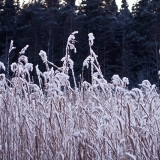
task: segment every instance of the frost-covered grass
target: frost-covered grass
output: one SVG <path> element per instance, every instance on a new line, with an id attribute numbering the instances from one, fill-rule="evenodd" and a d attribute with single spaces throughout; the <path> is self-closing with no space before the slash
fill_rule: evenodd
<path id="1" fill-rule="evenodd" d="M 40 51 L 40 55 L 45 65 L 47 71 L 42 73 L 39 69 L 37 64 L 36 70 L 39 81 L 39 84 L 33 84 L 30 78 L 30 72 L 33 68 L 33 65 L 29 63 L 27 58 L 24 54 L 28 46 L 22 49 L 17 63 L 11 64 L 11 69 L 16 76 L 10 80 L 6 79 L 4 74 L 0 74 L 0 159 L 5 160 L 27 159 L 40 160 L 59 160 L 63 159 L 76 160 L 85 160 L 89 159 L 102 160 L 114 160 L 119 159 L 123 160 L 130 159 L 137 160 L 147 159 L 160 160 L 160 97 L 156 90 L 156 86 L 151 84 L 147 79 L 143 81 L 139 88 L 127 89 L 127 85 L 129 84 L 129 80 L 125 77 L 121 79 L 118 75 L 113 75 L 111 83 L 108 83 L 103 77 L 96 55 L 92 49 L 93 42 L 94 38 L 93 34 L 89 34 L 90 55 L 84 60 L 83 67 L 88 66 L 91 62 L 91 72 L 92 80 L 91 84 L 83 80 L 83 74 L 82 72 L 80 86 L 78 89 L 74 75 L 74 64 L 69 55 L 69 50 L 72 49 L 76 52 L 74 44 L 76 42 L 74 34 L 78 32 L 74 32 L 69 36 L 66 48 L 66 56 L 62 58 L 63 66 L 59 67 L 48 61 L 45 51 Z M 68 72 L 71 68 L 74 81 L 74 89 L 70 87 Z M 1 69 L 5 70 L 4 64 L 0 63 Z M 51 64 L 56 69 L 50 68 Z M 13 41 L 11 46 L 13 48 Z"/>

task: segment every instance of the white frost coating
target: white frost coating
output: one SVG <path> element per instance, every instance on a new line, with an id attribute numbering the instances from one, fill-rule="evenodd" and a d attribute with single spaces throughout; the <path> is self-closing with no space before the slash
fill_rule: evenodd
<path id="1" fill-rule="evenodd" d="M 68 57 L 68 63 L 70 68 L 73 69 L 74 65 L 74 63 L 70 57 L 69 55 Z M 66 65 L 66 57 L 64 57 L 60 60 L 63 62 L 64 66 Z"/>
<path id="2" fill-rule="evenodd" d="M 143 99 L 143 94 L 141 90 L 137 88 L 133 88 L 129 93 L 132 97 L 133 98 L 137 101 L 139 100 L 142 101 Z"/>
<path id="3" fill-rule="evenodd" d="M 94 77 L 98 78 L 100 76 L 98 72 L 96 72 L 93 74 L 93 78 Z"/>
<path id="4" fill-rule="evenodd" d="M 0 74 L 0 79 L 2 82 L 5 78 L 5 74 Z"/>
<path id="5" fill-rule="evenodd" d="M 102 80 L 103 79 L 99 79 L 95 76 L 93 76 L 93 81 L 94 79 L 96 83 L 97 81 L 97 83 L 101 88 L 105 93 L 105 85 Z"/>
<path id="6" fill-rule="evenodd" d="M 120 75 L 113 75 L 111 79 L 112 79 L 112 84 L 116 86 L 121 86 L 122 85 L 122 81 L 119 76 Z"/>
<path id="7" fill-rule="evenodd" d="M 9 53 L 14 49 L 16 49 L 16 47 L 13 47 L 13 40 L 11 40 L 9 51 Z"/>
<path id="8" fill-rule="evenodd" d="M 106 124 L 102 124 L 98 126 L 97 135 L 99 137 L 101 137 L 101 133 L 103 128 L 105 125 Z"/>
<path id="9" fill-rule="evenodd" d="M 44 63 L 48 62 L 47 61 L 47 56 L 45 51 L 41 50 L 39 54 L 40 55 L 43 62 Z"/>
<path id="10" fill-rule="evenodd" d="M 94 37 L 93 33 L 90 33 L 88 34 L 89 38 L 89 45 L 92 46 L 94 42 L 95 37 Z"/>
<path id="11" fill-rule="evenodd" d="M 82 136 L 80 132 L 75 132 L 71 135 L 74 136 L 76 138 L 81 138 Z"/>
<path id="12" fill-rule="evenodd" d="M 143 79 L 142 84 L 139 84 L 142 88 L 149 89 L 151 88 L 151 84 L 148 80 L 144 80 Z"/>
<path id="13" fill-rule="evenodd" d="M 69 64 L 71 69 L 73 69 L 74 63 L 70 58 L 69 60 Z"/>
<path id="14" fill-rule="evenodd" d="M 72 50 L 73 49 L 74 49 L 74 53 L 76 53 L 77 52 L 74 44 L 75 44 L 76 40 L 75 42 L 75 34 L 79 33 L 77 32 L 79 31 L 75 31 L 71 34 L 70 35 L 68 38 L 67 47 L 70 47 L 68 48 Z"/>
<path id="15" fill-rule="evenodd" d="M 84 60 L 83 65 L 83 67 L 87 66 L 85 67 L 89 68 L 89 63 L 93 64 L 92 63 L 94 62 L 94 58 L 90 56 L 89 56 Z"/>
<path id="16" fill-rule="evenodd" d="M 126 89 L 122 87 L 116 86 L 115 91 L 115 93 L 121 95 L 121 94 L 125 94 L 126 90 Z"/>
<path id="17" fill-rule="evenodd" d="M 45 79 L 48 80 L 49 80 L 50 74 L 50 72 L 46 72 L 48 71 L 44 72 L 42 73 L 44 74 L 42 74 Z"/>
<path id="18" fill-rule="evenodd" d="M 21 74 L 22 75 L 24 71 L 24 69 L 23 65 L 19 64 L 18 65 L 18 74 Z"/>
<path id="19" fill-rule="evenodd" d="M 29 71 L 33 71 L 33 64 L 31 63 L 26 63 L 25 65 L 25 69 L 27 69 Z"/>
<path id="20" fill-rule="evenodd" d="M 11 64 L 11 71 L 14 72 L 17 70 L 17 64 L 15 62 Z"/>
<path id="21" fill-rule="evenodd" d="M 87 88 L 86 89 L 90 87 L 92 85 L 86 81 L 84 81 L 82 85 L 85 87 L 83 88 Z"/>
<path id="22" fill-rule="evenodd" d="M 62 81 L 60 82 L 64 81 L 65 84 L 65 81 L 69 79 L 69 76 L 63 73 L 58 73 L 54 76 L 60 80 L 58 81 Z"/>
<path id="23" fill-rule="evenodd" d="M 39 86 L 36 84 L 29 84 L 29 87 L 32 92 L 38 92 L 39 90 Z"/>
<path id="24" fill-rule="evenodd" d="M 129 79 L 127 77 L 123 77 L 122 79 L 123 85 L 123 87 L 127 87 L 125 86 L 129 85 Z"/>
<path id="25" fill-rule="evenodd" d="M 2 68 L 5 72 L 5 67 L 3 63 L 1 61 L 0 64 L 0 70 Z"/>
<path id="26" fill-rule="evenodd" d="M 65 61 L 65 57 L 64 56 L 61 60 L 63 63 Z"/>
<path id="27" fill-rule="evenodd" d="M 127 152 L 125 154 L 127 155 L 134 160 L 136 160 L 136 156 L 133 155 Z"/>
<path id="28" fill-rule="evenodd" d="M 109 120 L 110 120 L 108 115 L 106 115 L 102 118 L 107 122 L 109 122 Z"/>
<path id="29" fill-rule="evenodd" d="M 27 49 L 29 46 L 30 45 L 27 45 L 23 48 L 22 49 L 19 53 L 20 54 L 24 54 Z"/>
<path id="30" fill-rule="evenodd" d="M 36 67 L 36 72 L 38 76 L 40 76 L 42 72 L 39 70 L 38 65 L 36 65 L 35 69 Z"/>
<path id="31" fill-rule="evenodd" d="M 27 57 L 23 55 L 22 55 L 18 58 L 18 62 L 21 62 L 28 63 L 28 57 Z"/>
<path id="32" fill-rule="evenodd" d="M 4 152 L 3 148 L 8 149 L 3 159 L 7 159 L 11 154 L 15 160 L 18 153 L 19 159 L 23 159 L 25 154 L 27 160 L 35 157 L 34 151 L 38 148 L 39 158 L 44 159 L 66 159 L 63 157 L 68 157 L 71 159 L 78 159 L 80 154 L 82 160 L 88 158 L 97 160 L 104 159 L 130 159 L 139 159 L 148 158 L 158 159 L 157 148 L 158 144 L 157 137 L 159 136 L 160 120 L 160 96 L 156 89 L 156 85 L 151 85 L 150 81 L 143 81 L 141 85 L 140 89 L 136 88 L 130 90 L 124 87 L 130 83 L 126 77 L 121 79 L 117 74 L 112 79 L 114 84 L 109 84 L 104 78 L 101 71 L 100 66 L 93 51 L 90 46 L 90 53 L 91 59 L 89 58 L 84 62 L 84 66 L 89 66 L 88 63 L 93 63 L 91 66 L 93 74 L 89 75 L 92 79 L 92 84 L 85 81 L 85 77 L 82 72 L 78 88 L 74 89 L 70 87 L 69 77 L 72 75 L 62 71 L 62 66 L 58 67 L 55 66 L 42 74 L 37 65 L 36 70 L 38 76 L 39 84 L 34 84 L 34 80 L 31 81 L 29 71 L 33 68 L 32 64 L 21 62 L 11 64 L 11 68 L 15 73 L 11 79 L 6 79 L 4 74 L 0 74 L 0 100 L 1 128 L 5 131 L 5 127 L 9 128 L 7 131 L 7 140 L 11 143 L 4 143 L 4 148 L 0 141 L 0 153 Z M 68 51 L 64 59 L 66 69 L 73 68 L 73 63 L 70 59 Z M 19 135 L 23 135 L 23 139 L 25 143 L 26 150 L 22 149 L 23 141 L 19 141 Z M 1 134 L 2 140 L 6 138 L 6 134 Z M 137 143 L 140 137 L 144 139 L 141 143 Z M 79 146 L 82 152 L 79 152 Z M 67 51 L 70 49 L 68 46 Z"/>

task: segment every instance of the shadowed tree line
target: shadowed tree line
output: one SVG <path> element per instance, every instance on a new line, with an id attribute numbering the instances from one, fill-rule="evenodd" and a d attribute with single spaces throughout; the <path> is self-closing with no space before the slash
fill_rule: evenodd
<path id="1" fill-rule="evenodd" d="M 89 54 L 88 33 L 92 32 L 95 37 L 95 42 L 93 48 L 98 57 L 104 77 L 110 82 L 110 79 L 113 74 L 118 74 L 122 77 L 128 77 L 130 81 L 130 87 L 135 86 L 145 79 L 147 79 L 159 86 L 159 82 L 157 73 L 160 68 L 160 57 L 159 53 L 160 43 L 160 0 L 141 0 L 132 7 L 132 12 L 128 8 L 127 0 L 122 0 L 122 4 L 119 11 L 115 1 L 116 0 L 84 0 L 78 5 L 75 4 L 75 0 L 68 0 L 61 2 L 57 0 L 33 1 L 28 4 L 23 4 L 21 8 L 20 5 L 19 0 L 0 0 L 0 61 L 3 61 L 7 67 L 7 63 L 8 55 L 10 63 L 17 61 L 20 50 L 28 43 L 29 47 L 25 54 L 29 57 L 29 62 L 33 63 L 35 67 L 38 63 L 40 68 L 43 72 L 46 66 L 42 63 L 38 53 L 42 50 L 47 52 L 48 59 L 58 66 L 62 65 L 61 59 L 65 54 L 65 49 L 68 36 L 75 30 L 79 32 L 76 36 L 77 44 L 76 42 L 77 53 L 69 53 L 75 64 L 74 67 L 76 79 L 79 82 L 82 69 L 82 65 L 85 58 Z M 90 82 L 90 70 L 84 67 L 84 79 Z M 8 51 L 11 40 L 14 40 L 14 45 L 17 48 L 11 52 L 9 56 Z M 37 82 L 35 70 L 34 70 L 32 75 L 35 82 Z M 10 71 L 10 77 L 12 77 L 12 72 Z"/>

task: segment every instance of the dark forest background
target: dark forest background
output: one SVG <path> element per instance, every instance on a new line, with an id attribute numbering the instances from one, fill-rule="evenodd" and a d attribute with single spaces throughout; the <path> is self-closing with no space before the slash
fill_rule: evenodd
<path id="1" fill-rule="evenodd" d="M 7 65 L 7 59 L 9 47 L 11 40 L 14 40 L 14 45 L 16 48 L 10 55 L 10 63 L 17 61 L 21 49 L 28 43 L 29 47 L 26 52 L 26 55 L 31 63 L 35 66 L 39 64 L 40 70 L 45 71 L 45 67 L 39 55 L 40 50 L 47 51 L 48 59 L 58 66 L 62 66 L 61 58 L 65 55 L 65 48 L 67 41 L 67 39 L 71 32 L 76 31 L 80 32 L 76 36 L 77 44 L 76 42 L 77 53 L 71 53 L 71 57 L 75 63 L 74 69 L 77 80 L 77 82 L 82 71 L 82 65 L 85 58 L 89 55 L 88 38 L 88 33 L 92 32 L 95 37 L 95 42 L 93 48 L 98 57 L 104 77 L 110 82 L 113 74 L 118 74 L 122 77 L 128 77 L 130 81 L 130 87 L 137 86 L 142 80 L 147 79 L 152 83 L 155 83 L 159 88 L 159 82 L 157 73 L 160 68 L 160 56 L 159 52 L 160 44 L 160 0 L 141 0 L 132 7 L 132 11 L 129 10 L 126 0 L 122 0 L 122 5 L 119 11 L 115 1 L 116 0 L 83 0 L 79 6 L 75 6 L 75 0 L 67 0 L 60 4 L 58 0 L 33 1 L 28 4 L 23 4 L 21 8 L 19 0 L 0 0 L 0 60 Z M 85 69 L 84 71 L 85 75 L 85 80 L 90 81 L 89 70 Z M 36 81 L 36 74 L 34 70 L 32 75 Z M 10 72 L 10 78 L 12 75 L 11 70 Z"/>

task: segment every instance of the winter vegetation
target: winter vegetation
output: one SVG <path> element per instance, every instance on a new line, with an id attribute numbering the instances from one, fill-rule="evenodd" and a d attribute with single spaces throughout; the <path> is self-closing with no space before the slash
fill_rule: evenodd
<path id="1" fill-rule="evenodd" d="M 90 33 L 94 33 L 95 39 L 93 49 L 98 56 L 98 61 L 101 67 L 101 70 L 105 79 L 109 82 L 112 75 L 117 74 L 121 77 L 126 77 L 130 80 L 129 88 L 137 87 L 144 79 L 148 80 L 159 88 L 159 81 L 157 74 L 160 68 L 160 56 L 159 52 L 160 46 L 160 0 L 137 0 L 130 10 L 128 7 L 128 3 L 135 0 L 120 0 L 122 5 L 119 9 L 117 6 L 117 0 L 52 0 L 31 0 L 26 4 L 27 0 L 21 5 L 22 0 L 0 0 L 0 59 L 4 64 L 8 73 L 7 77 L 12 76 L 12 72 L 8 66 L 8 54 L 10 64 L 16 61 L 19 55 L 19 51 L 28 44 L 29 46 L 25 54 L 28 58 L 28 61 L 35 66 L 38 64 L 40 70 L 44 72 L 46 68 L 38 54 L 40 50 L 46 51 L 47 58 L 57 66 L 62 66 L 63 62 L 59 60 L 65 55 L 65 48 L 68 37 L 73 31 L 77 30 L 80 33 L 76 35 L 76 39 L 79 43 L 75 44 L 78 54 L 71 54 L 70 57 L 74 62 L 74 68 L 76 81 L 79 82 L 84 59 L 90 54 L 90 50 L 87 44 L 88 34 Z M 84 67 L 83 77 L 85 81 L 91 83 L 90 70 Z M 38 83 L 35 67 L 33 67 L 33 72 L 31 72 L 31 80 L 33 76 L 35 83 Z M 8 52 L 11 40 L 13 40 L 16 47 L 10 54 Z M 72 78 L 72 71 L 69 71 L 70 78 Z M 72 79 L 71 86 L 74 86 L 74 80 Z"/>
<path id="2" fill-rule="evenodd" d="M 157 92 L 156 85 L 152 84 L 147 80 L 143 80 L 141 84 L 139 84 L 139 88 L 128 89 L 129 81 L 127 77 L 120 78 L 120 76 L 116 74 L 111 77 L 111 81 L 107 82 L 102 73 L 97 57 L 98 57 L 93 49 L 95 37 L 92 32 L 88 34 L 89 46 L 90 54 L 84 59 L 80 77 L 80 82 L 77 83 L 74 72 L 74 63 L 71 58 L 72 50 L 77 54 L 79 54 L 75 47 L 77 31 L 74 31 L 68 38 L 64 57 L 61 59 L 63 66 L 57 66 L 52 62 L 50 62 L 45 51 L 41 50 L 39 55 L 46 68 L 44 72 L 40 70 L 38 64 L 36 66 L 28 62 L 28 58 L 25 54 L 29 46 L 27 45 L 20 51 L 18 61 L 8 65 L 14 76 L 10 79 L 6 76 L 8 72 L 4 64 L 0 61 L 0 66 L 1 72 L 6 71 L 0 74 L 0 159 L 5 160 L 13 159 L 11 160 L 22 159 L 27 160 L 31 159 L 36 160 L 87 160 L 91 159 L 100 160 L 114 160 L 118 159 L 123 160 L 134 160 L 151 159 L 156 160 L 160 159 L 160 96 Z M 91 82 L 85 81 L 83 77 L 84 68 L 90 69 Z M 35 83 L 31 76 L 34 67 L 38 78 L 38 84 Z M 15 49 L 13 41 L 10 42 L 9 54 Z M 71 87 L 69 79 L 72 75 L 75 87 Z"/>

